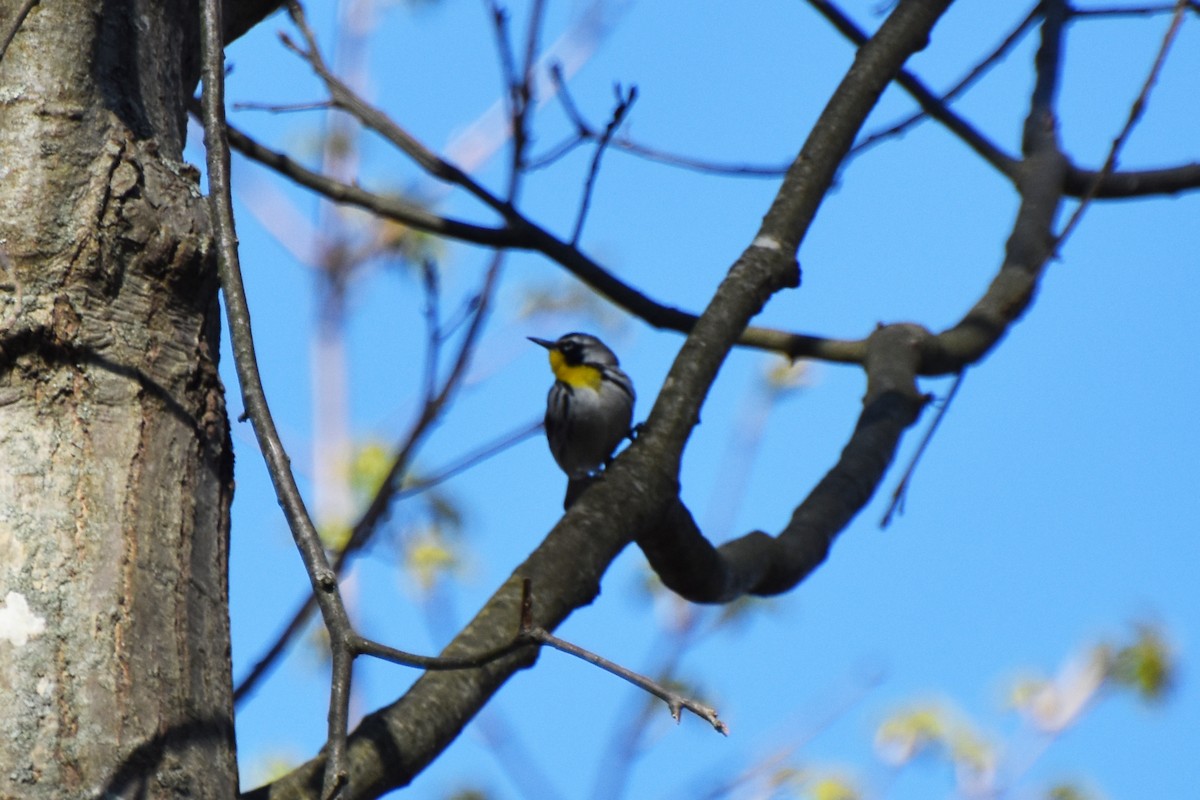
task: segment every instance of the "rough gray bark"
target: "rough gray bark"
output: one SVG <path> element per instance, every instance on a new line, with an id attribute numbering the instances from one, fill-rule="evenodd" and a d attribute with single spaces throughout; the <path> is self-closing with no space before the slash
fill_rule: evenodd
<path id="1" fill-rule="evenodd" d="M 0 797 L 49 798 L 99 797 L 226 798 L 236 795 L 227 606 L 228 507 L 232 490 L 232 456 L 216 361 L 218 344 L 217 290 L 208 221 L 195 170 L 182 162 L 185 103 L 196 81 L 194 47 L 199 10 L 187 0 L 56 0 L 35 6 L 0 63 L 0 463 L 0 685 Z M 0 0 L 0 18 L 11 19 L 20 1 Z"/>

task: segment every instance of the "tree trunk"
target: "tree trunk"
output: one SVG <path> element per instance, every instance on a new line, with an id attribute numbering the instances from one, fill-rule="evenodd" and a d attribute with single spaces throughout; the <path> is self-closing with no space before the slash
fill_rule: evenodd
<path id="1" fill-rule="evenodd" d="M 236 794 L 227 597 L 228 510 L 232 491 L 232 458 L 217 361 L 219 329 L 216 277 L 208 221 L 195 170 L 181 161 L 186 119 L 183 103 L 195 84 L 197 6 L 184 0 L 53 0 L 34 7 L 0 62 L 0 692 L 0 798 L 230 798 Z M 0 30 L 15 18 L 21 0 L 0 0 Z"/>

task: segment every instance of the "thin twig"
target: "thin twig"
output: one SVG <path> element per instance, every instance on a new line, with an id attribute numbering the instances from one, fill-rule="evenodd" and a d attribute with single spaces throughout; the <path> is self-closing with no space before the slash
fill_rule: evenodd
<path id="1" fill-rule="evenodd" d="M 431 259 L 425 258 L 421 263 L 422 284 L 425 300 L 423 313 L 426 323 L 426 345 L 425 366 L 422 395 L 424 404 L 428 406 L 433 402 L 437 392 L 436 384 L 442 338 L 439 307 L 440 303 L 439 277 L 436 264 Z"/>
<path id="2" fill-rule="evenodd" d="M 938 98 L 940 103 L 946 106 L 970 88 L 1011 50 L 1033 26 L 1040 15 L 1041 4 L 1039 0 L 1023 19 L 990 54 L 975 66 L 958 82 L 948 91 Z M 849 158 L 855 157 L 885 140 L 896 137 L 918 122 L 931 116 L 922 109 L 884 129 L 870 134 L 859 142 L 850 150 Z"/>
<path id="3" fill-rule="evenodd" d="M 616 102 L 611 118 L 597 144 L 585 183 L 583 195 L 570 242 L 572 246 L 577 247 L 590 204 L 602 156 L 614 134 L 625 118 L 637 97 L 637 87 L 632 85 L 626 93 L 619 84 L 614 87 Z"/>
<path id="4" fill-rule="evenodd" d="M 202 38 L 203 113 L 211 205 L 219 272 L 238 377 L 247 414 L 251 420 L 280 504 L 300 553 L 331 639 L 334 673 L 331 683 L 328 722 L 328 745 L 322 796 L 331 800 L 339 796 L 346 779 L 346 743 L 351 657 L 339 640 L 349 629 L 349 621 L 318 533 L 306 509 L 292 473 L 289 460 L 273 422 L 257 366 L 248 305 L 241 276 L 233 214 L 230 175 L 230 153 L 226 135 L 224 103 L 224 62 L 220 0 L 202 1 Z"/>
<path id="5" fill-rule="evenodd" d="M 1017 160 L 1005 152 L 965 119 L 951 110 L 922 82 L 908 70 L 902 69 L 894 80 L 913 97 L 928 115 L 939 122 L 996 169 L 1010 178 L 1015 175 Z M 869 38 L 838 6 L 827 0 L 806 0 L 809 4 L 830 22 L 846 38 L 859 47 L 863 46 Z"/>
<path id="6" fill-rule="evenodd" d="M 272 104 L 246 101 L 232 104 L 235 110 L 251 110 L 264 111 L 274 114 L 316 110 L 326 110 L 332 107 L 332 103 L 328 100 L 286 104 Z"/>
<path id="7" fill-rule="evenodd" d="M 895 513 L 903 513 L 906 495 L 918 463 L 931 441 L 938 427 L 949 408 L 962 383 L 966 372 L 958 372 L 947 396 L 938 409 L 929 427 L 926 431 L 894 491 L 888 508 L 880 523 L 880 528 L 886 528 L 890 523 Z"/>
<path id="8" fill-rule="evenodd" d="M 501 77 L 503 84 L 503 95 L 507 116 L 510 122 L 518 114 L 520 80 L 508 30 L 509 13 L 494 0 L 487 0 L 486 2 L 491 20 L 499 60 Z"/>
<path id="9" fill-rule="evenodd" d="M 508 228 L 492 228 L 438 215 L 421 206 L 398 197 L 378 194 L 310 170 L 288 156 L 268 148 L 232 125 L 227 125 L 230 145 L 241 153 L 299 184 L 335 201 L 360 207 L 381 216 L 429 233 L 492 247 L 517 247 L 521 243 L 514 231 Z"/>
<path id="10" fill-rule="evenodd" d="M 1091 18 L 1133 16 L 1147 16 L 1173 12 L 1179 7 L 1175 2 L 1149 5 L 1090 9 L 1072 8 L 1071 16 L 1077 18 Z M 1200 3 L 1195 0 L 1185 0 L 1184 5 L 1193 12 L 1200 13 Z"/>
<path id="11" fill-rule="evenodd" d="M 559 100 L 565 113 L 575 126 L 580 136 L 594 136 L 593 130 L 583 117 L 570 93 L 561 65 L 557 62 L 551 65 L 550 73 L 551 79 L 556 89 L 556 96 Z"/>
<path id="12" fill-rule="evenodd" d="M 513 86 L 514 103 L 511 116 L 512 150 L 509 179 L 508 198 L 510 204 L 515 202 L 518 189 L 525 171 L 526 153 L 529 141 L 529 114 L 534 102 L 534 72 L 541 28 L 544 18 L 545 0 L 534 0 L 528 23 L 523 62 L 519 82 Z"/>
<path id="13" fill-rule="evenodd" d="M 442 483 L 539 433 L 543 427 L 543 420 L 539 418 L 502 436 L 470 453 L 430 476 L 407 484 L 395 494 L 394 500 L 399 501 L 422 493 Z"/>
<path id="14" fill-rule="evenodd" d="M 298 0 L 288 0 L 287 8 L 294 23 L 305 41 L 307 49 L 301 48 L 285 35 L 280 35 L 284 45 L 308 62 L 329 91 L 334 105 L 352 116 L 365 126 L 382 136 L 404 152 L 433 177 L 460 186 L 486 205 L 506 218 L 511 212 L 510 205 L 489 191 L 463 171 L 427 148 L 384 113 L 368 103 L 332 73 L 321 55 L 316 39 Z"/>
<path id="15" fill-rule="evenodd" d="M 8 48 L 15 36 L 22 26 L 28 15 L 39 2 L 39 0 L 25 0 L 8 26 L 0 37 L 0 60 L 2 60 Z"/>
<path id="16" fill-rule="evenodd" d="M 545 169 L 588 141 L 588 137 L 576 134 L 572 134 L 557 145 L 551 147 L 543 154 L 535 158 L 530 159 L 526 166 L 527 171 L 535 171 Z"/>
<path id="17" fill-rule="evenodd" d="M 477 654 L 465 656 L 424 656 L 403 651 L 359 636 L 353 642 L 354 652 L 358 655 L 366 655 L 403 666 L 417 668 L 429 671 L 441 671 L 479 668 L 510 654 L 523 647 L 530 646 L 534 641 L 524 638 L 519 631 L 517 636 L 511 641 L 499 647 Z"/>
<path id="18" fill-rule="evenodd" d="M 598 754 L 607 767 L 597 778 L 591 796 L 596 800 L 625 796 L 627 783 L 637 756 L 644 751 L 644 740 L 653 715 L 657 715 L 657 706 L 652 698 L 638 693 L 636 709 L 624 708 L 619 710 L 606 744 Z M 645 673 L 657 675 L 664 681 L 679 683 L 675 679 L 682 661 L 689 651 L 709 635 L 719 630 L 716 624 L 701 628 L 701 622 L 716 616 L 707 609 L 674 597 L 668 597 L 666 601 L 678 604 L 679 608 L 674 616 L 683 618 L 673 624 L 672 628 L 656 638 L 651 645 L 652 663 L 642 669 Z"/>
<path id="19" fill-rule="evenodd" d="M 662 699 L 667 704 L 672 717 L 679 723 L 681 716 L 681 710 L 686 709 L 712 725 L 714 729 L 724 735 L 729 733 L 727 725 L 719 719 L 717 711 L 709 706 L 675 692 L 647 677 L 606 659 L 601 656 L 557 637 L 542 628 L 534 626 L 527 629 L 523 632 L 529 639 L 574 656 L 603 669 Z"/>
<path id="20" fill-rule="evenodd" d="M 660 698 L 667 703 L 672 717 L 679 723 L 682 709 L 686 709 L 712 725 L 714 729 L 724 735 L 729 733 L 727 725 L 721 721 L 715 709 L 671 690 L 653 680 L 572 643 L 555 636 L 533 622 L 531 581 L 527 577 L 523 582 L 521 627 L 520 635 L 523 640 L 540 643 L 581 659 L 605 670 Z"/>
<path id="21" fill-rule="evenodd" d="M 1096 196 L 1102 181 L 1115 170 L 1118 155 L 1144 112 L 1150 94 L 1164 66 L 1171 47 L 1181 27 L 1184 14 L 1189 8 L 1188 0 L 1177 0 L 1174 14 L 1166 31 L 1148 75 L 1131 107 L 1125 125 L 1112 143 L 1102 168 L 1098 172 L 1056 240 L 1054 249 L 1057 254 L 1079 223 L 1083 215 Z"/>
<path id="22" fill-rule="evenodd" d="M 469 322 L 478 307 L 479 298 L 477 294 L 464 299 L 451 317 L 443 322 L 440 331 L 442 341 L 448 341 L 461 327 Z"/>
<path id="23" fill-rule="evenodd" d="M 636 142 L 626 135 L 613 139 L 612 147 L 647 160 L 704 174 L 732 177 L 759 178 L 778 178 L 783 176 L 790 165 L 790 161 L 777 164 L 753 164 L 742 162 L 725 162 L 699 158 L 671 153 Z"/>
<path id="24" fill-rule="evenodd" d="M 610 146 L 647 160 L 706 174 L 740 177 L 774 178 L 783 176 L 791 161 L 776 165 L 757 165 L 706 160 L 671 153 L 636 142 L 627 136 L 615 137 L 609 132 L 611 140 Z M 577 131 L 574 135 L 530 163 L 529 169 L 540 169 L 550 165 L 586 141 L 598 141 L 605 135 L 599 132 L 584 118 L 569 91 L 560 65 L 552 64 L 550 75 L 564 112 Z"/>

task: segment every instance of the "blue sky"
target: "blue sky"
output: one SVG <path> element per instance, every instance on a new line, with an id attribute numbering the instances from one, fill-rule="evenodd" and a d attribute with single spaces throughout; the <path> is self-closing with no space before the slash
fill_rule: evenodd
<path id="1" fill-rule="evenodd" d="M 1179 658 L 1179 685 L 1166 703 L 1148 708 L 1125 693 L 1109 693 L 1015 780 L 1007 797 L 1035 798 L 1056 780 L 1079 780 L 1099 797 L 1186 797 L 1200 719 L 1194 664 L 1200 618 L 1193 573 L 1200 560 L 1200 433 L 1196 417 L 1198 196 L 1095 205 L 1046 276 L 1033 308 L 965 382 L 916 474 L 903 515 L 884 531 L 878 526 L 900 469 L 835 544 L 830 559 L 799 588 L 686 650 L 681 673 L 721 710 L 733 733 L 725 740 L 694 718 L 675 727 L 663 709 L 653 717 L 625 797 L 690 798 L 788 743 L 806 742 L 785 764 L 817 774 L 848 775 L 870 798 L 954 797 L 951 769 L 933 760 L 891 774 L 872 748 L 877 726 L 896 711 L 929 700 L 954 708 L 1000 749 L 1001 774 L 1041 745 L 1004 701 L 1017 675 L 1055 672 L 1074 654 L 1100 641 L 1127 642 L 1137 621 L 1160 623 Z M 937 125 L 925 124 L 853 161 L 825 202 L 800 253 L 804 286 L 776 297 L 757 320 L 765 325 L 854 339 L 880 321 L 914 320 L 936 330 L 955 322 L 986 287 L 999 263 L 1018 200 L 1010 185 Z M 596 125 L 606 121 L 615 81 L 640 91 L 625 131 L 641 142 L 691 156 L 774 164 L 791 159 L 852 56 L 851 48 L 803 3 L 624 2 L 601 46 L 569 84 L 576 103 Z M 780 526 L 846 443 L 864 386 L 858 368 L 814 364 L 803 390 L 764 405 L 761 375 L 775 363 L 761 353 L 735 352 L 726 363 L 684 457 L 683 498 L 716 539 Z M 463 514 L 464 569 L 429 598 L 398 565 L 399 544 L 423 522 L 418 506 L 397 506 L 381 539 L 356 564 L 347 592 L 365 633 L 407 650 L 434 652 L 558 520 L 564 478 L 537 437 L 444 484 Z M 643 698 L 612 677 L 555 652 L 508 683 L 488 710 L 405 794 L 434 799 L 474 786 L 499 799 L 531 796 L 512 779 L 513 763 L 550 798 L 603 797 L 616 767 L 604 755 L 616 725 L 638 712 Z M 755 230 L 778 181 L 703 176 L 607 152 L 581 247 L 652 297 L 698 312 Z M 540 415 L 551 373 L 527 337 L 593 329 L 614 347 L 639 389 L 638 417 L 644 417 L 683 338 L 619 315 L 520 314 L 531 291 L 569 291 L 573 280 L 543 257 L 514 253 L 465 391 L 418 459 L 427 472 Z M 303 488 L 311 493 L 313 276 L 259 220 L 316 220 L 316 200 L 255 165 L 236 162 L 241 249 L 265 386 Z M 380 10 L 370 37 L 368 95 L 426 144 L 441 149 L 500 97 L 493 35 L 481 4 L 447 0 L 433 6 Z M 366 271 L 349 288 L 349 418 L 357 442 L 393 442 L 407 426 L 418 398 L 422 324 L 417 280 L 383 265 Z M 247 424 L 237 425 L 232 590 L 235 678 L 245 674 L 307 587 Z M 1069 36 L 1061 106 L 1063 143 L 1078 164 L 1097 165 L 1123 122 L 1168 22 L 1166 16 L 1075 24 Z M 245 785 L 268 761 L 308 759 L 324 741 L 327 672 L 315 649 L 302 642 L 239 711 L 237 728 Z M 633 668 L 649 668 L 668 648 L 673 605 L 645 593 L 645 559 L 631 547 L 606 576 L 601 597 L 562 627 L 560 635 Z M 1146 115 L 1120 159 L 1127 168 L 1195 161 L 1193 76 L 1200 73 L 1200 23 L 1187 20 Z M 1007 33 L 1028 7 L 971 0 L 957 3 L 910 66 L 935 87 L 946 87 Z M 279 15 L 230 48 L 229 101 L 288 103 L 322 98 L 308 68 L 278 44 Z M 1032 35 L 955 107 L 1011 152 L 1016 152 L 1031 79 Z M 585 148 L 525 181 L 524 212 L 562 236 L 570 232 L 591 150 Z M 321 113 L 235 112 L 232 121 L 270 144 L 310 158 Z M 415 169 L 368 136 L 359 181 L 367 186 L 431 190 Z M 356 711 L 363 714 L 397 697 L 417 675 L 395 666 L 362 662 L 356 674 Z M 447 314 L 479 283 L 488 253 L 449 244 L 442 257 Z M 553 102 L 534 117 L 537 154 L 570 131 Z M 912 109 L 908 96 L 891 89 L 866 127 L 876 129 Z M 577 3 L 548 3 L 545 43 L 568 27 Z M 500 756 L 485 742 L 490 731 L 509 730 L 527 753 Z M 489 222 L 476 203 L 449 193 L 438 210 Z M 503 157 L 483 166 L 478 177 L 498 192 L 504 185 Z M 233 417 L 242 411 L 228 350 L 222 365 Z M 845 4 L 861 25 L 878 25 L 876 1 Z M 332 42 L 330 3 L 310 9 L 325 44 Z M 898 464 L 906 463 L 930 415 L 906 439 Z M 762 424 L 750 455 L 739 431 Z M 512 4 L 515 30 L 523 31 L 526 3 Z M 943 379 L 923 387 L 944 396 Z"/>

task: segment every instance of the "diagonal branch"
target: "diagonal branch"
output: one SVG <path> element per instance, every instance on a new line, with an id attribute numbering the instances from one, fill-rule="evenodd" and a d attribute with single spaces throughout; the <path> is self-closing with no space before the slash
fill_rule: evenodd
<path id="1" fill-rule="evenodd" d="M 227 125 L 229 144 L 241 153 L 299 184 L 335 201 L 367 209 L 381 216 L 426 232 L 477 244 L 499 248 L 521 246 L 512 229 L 486 227 L 434 214 L 425 208 L 397 197 L 383 195 L 366 190 L 356 185 L 344 183 L 309 169 L 288 156 L 268 148 L 233 126 Z"/>
<path id="2" fill-rule="evenodd" d="M 278 10 L 282 4 L 282 0 L 223 0 L 222 7 L 224 42 L 228 44 L 239 38 L 256 25 Z"/>
<path id="3" fill-rule="evenodd" d="M 1081 200 L 1056 240 L 1055 249 L 1059 250 L 1078 224 L 1091 203 L 1097 196 L 1101 184 L 1115 169 L 1118 155 L 1144 112 L 1150 93 L 1164 66 L 1169 52 L 1181 27 L 1184 15 L 1188 7 L 1186 0 L 1178 0 L 1169 26 L 1164 36 L 1154 61 L 1138 95 L 1132 104 L 1123 128 L 1112 143 L 1102 168 L 1082 195 Z"/>
<path id="4" fill-rule="evenodd" d="M 1041 5 L 1040 0 L 993 51 L 987 55 L 948 91 L 937 98 L 938 103 L 945 106 L 964 93 L 996 64 L 1005 57 L 1034 25 L 1041 13 Z M 899 135 L 928 116 L 928 112 L 923 109 L 886 128 L 871 134 L 855 145 L 851 152 L 852 156 L 856 156 L 882 142 Z"/>
<path id="5" fill-rule="evenodd" d="M 961 116 L 950 110 L 942 100 L 912 73 L 907 70 L 901 70 L 895 81 L 914 98 L 926 114 L 939 122 L 1001 173 L 1011 178 L 1016 164 L 1016 159 L 1006 153 Z M 810 5 L 830 22 L 846 38 L 860 47 L 867 41 L 867 34 L 856 25 L 833 3 L 826 0 L 806 0 Z"/>
<path id="6" fill-rule="evenodd" d="M 598 140 L 586 179 L 582 198 L 570 241 L 573 247 L 577 247 L 591 202 L 602 156 L 610 143 L 614 134 L 624 120 L 637 97 L 637 89 L 634 85 L 626 92 L 618 84 L 614 89 L 617 101 L 610 119 Z"/>
<path id="7" fill-rule="evenodd" d="M 825 560 L 833 541 L 872 497 L 895 455 L 902 433 L 916 421 L 926 400 L 915 386 L 922 364 L 958 365 L 956 371 L 983 358 L 1027 308 L 1053 250 L 1053 225 L 1061 200 L 1066 161 L 1058 146 L 1054 105 L 1059 83 L 1061 43 L 1065 6 L 1049 1 L 1037 58 L 1037 78 L 1025 127 L 1024 160 L 1014 169 L 1022 201 L 1007 244 L 1005 259 L 989 289 L 956 326 L 935 335 L 914 324 L 883 325 L 869 338 L 865 366 L 868 384 L 859 420 L 841 458 L 793 513 L 790 522 L 776 537 L 757 530 L 716 548 L 705 538 L 682 503 L 676 499 L 657 528 L 642 531 L 637 541 L 656 573 L 669 588 L 693 602 L 727 602 L 745 594 L 768 595 L 790 590 Z"/>
<path id="8" fill-rule="evenodd" d="M 284 44 L 306 60 L 325 85 L 334 106 L 348 113 L 365 126 L 383 137 L 405 153 L 433 177 L 461 187 L 501 215 L 506 217 L 510 212 L 510 203 L 487 190 L 462 170 L 439 156 L 398 125 L 386 114 L 366 101 L 331 72 L 321 54 L 317 42 L 301 6 L 297 0 L 287 0 L 286 6 L 293 22 L 305 40 L 307 49 L 301 49 L 286 36 L 282 36 Z"/>
<path id="9" fill-rule="evenodd" d="M 337 201 L 357 206 L 421 230 L 491 247 L 525 249 L 538 252 L 564 267 L 567 271 L 615 304 L 654 327 L 686 333 L 691 330 L 697 315 L 653 300 L 618 278 L 576 247 L 560 239 L 523 216 L 515 209 L 510 209 L 509 227 L 491 228 L 440 216 L 400 199 L 377 194 L 313 172 L 287 156 L 271 150 L 232 126 L 228 126 L 230 144 L 241 153 L 301 185 Z M 861 363 L 865 352 L 865 340 L 845 340 L 751 326 L 742 333 L 739 345 L 783 354 L 793 358 L 805 358 L 841 363 Z"/>
<path id="10" fill-rule="evenodd" d="M 541 628 L 534 627 L 527 631 L 527 635 L 535 641 L 586 661 L 619 677 L 666 702 L 672 717 L 679 723 L 682 710 L 690 711 L 706 721 L 717 731 L 724 735 L 728 735 L 728 727 L 719 717 L 714 708 L 674 691 L 651 679 L 553 635 Z"/>

